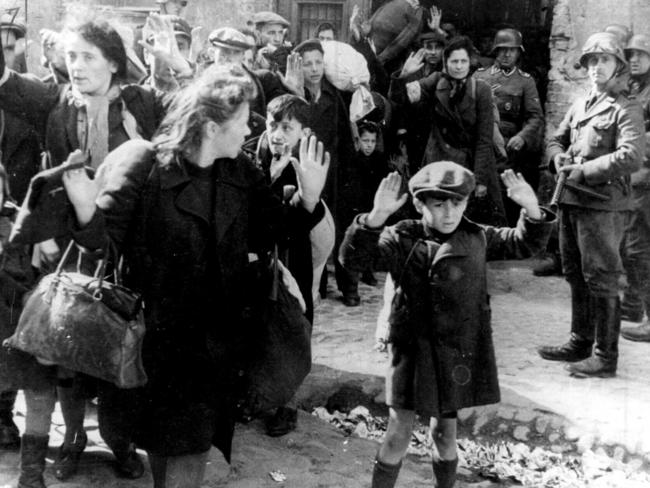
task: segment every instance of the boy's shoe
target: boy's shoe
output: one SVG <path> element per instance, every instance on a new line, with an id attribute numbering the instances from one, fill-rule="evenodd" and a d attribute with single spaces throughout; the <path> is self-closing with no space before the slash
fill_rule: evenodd
<path id="1" fill-rule="evenodd" d="M 349 294 L 344 294 L 342 300 L 344 304 L 345 305 L 349 307 L 355 307 L 360 305 L 360 296 L 357 294 L 347 293 Z"/>
<path id="2" fill-rule="evenodd" d="M 56 478 L 61 481 L 65 481 L 77 473 L 78 467 L 81 455 L 85 448 L 87 443 L 87 437 L 86 433 L 82 431 L 77 434 L 74 443 L 71 445 L 62 444 L 54 464 L 54 473 Z"/>
<path id="3" fill-rule="evenodd" d="M 373 287 L 377 286 L 378 282 L 378 281 L 374 275 L 371 271 L 364 271 L 360 279 L 361 281 L 362 282 L 372 287 Z"/>
<path id="4" fill-rule="evenodd" d="M 279 407 L 274 414 L 268 417 L 265 422 L 266 424 L 266 434 L 272 437 L 277 437 L 285 435 L 297 428 L 297 410 L 289 407 Z"/>

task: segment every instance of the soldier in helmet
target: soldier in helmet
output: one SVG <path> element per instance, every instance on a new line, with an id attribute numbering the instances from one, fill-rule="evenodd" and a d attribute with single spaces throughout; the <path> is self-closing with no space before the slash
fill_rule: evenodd
<path id="1" fill-rule="evenodd" d="M 645 149 L 645 132 L 641 106 L 615 90 L 621 74 L 625 73 L 627 64 L 622 47 L 614 34 L 601 32 L 590 36 L 583 48 L 580 64 L 587 69 L 591 85 L 589 95 L 580 98 L 572 105 L 546 147 L 551 168 L 558 173 L 566 173 L 567 182 L 559 204 L 559 227 L 560 249 L 564 274 L 570 286 L 572 311 L 570 340 L 563 345 L 539 347 L 538 352 L 543 359 L 569 362 L 567 369 L 574 377 L 611 377 L 616 375 L 618 355 L 618 338 L 621 324 L 619 281 L 623 269 L 620 251 L 629 211 L 632 207 L 630 175 L 640 168 Z"/>
<path id="2" fill-rule="evenodd" d="M 480 68 L 476 74 L 477 79 L 481 79 L 491 86 L 500 117 L 499 130 L 505 139 L 507 155 L 506 168 L 498 168 L 500 172 L 507 168 L 520 172 L 535 190 L 539 184 L 539 160 L 544 128 L 544 116 L 535 82 L 531 75 L 521 70 L 517 65 L 524 51 L 522 33 L 509 27 L 498 31 L 495 36 L 491 54 L 496 56 L 494 64 L 488 68 Z M 507 219 L 510 225 L 515 225 L 519 216 L 519 207 L 510 203 L 511 199 L 505 199 Z"/>
<path id="3" fill-rule="evenodd" d="M 637 326 L 622 328 L 621 334 L 624 338 L 635 341 L 650 342 L 650 324 L 647 319 L 643 321 L 644 315 L 650 316 L 650 155 L 648 151 L 650 147 L 646 147 L 642 168 L 631 176 L 633 204 L 634 208 L 626 232 L 623 250 L 623 261 L 628 283 L 622 302 L 622 319 L 632 322 L 644 322 Z M 625 54 L 630 66 L 629 96 L 634 98 L 642 104 L 645 124 L 646 142 L 650 134 L 650 36 L 639 34 L 631 38 L 625 50 Z"/>

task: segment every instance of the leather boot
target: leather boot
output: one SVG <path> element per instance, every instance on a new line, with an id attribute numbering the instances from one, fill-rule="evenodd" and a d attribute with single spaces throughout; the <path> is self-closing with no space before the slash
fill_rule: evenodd
<path id="1" fill-rule="evenodd" d="M 401 461 L 396 465 L 387 464 L 383 462 L 377 457 L 375 459 L 371 488 L 394 488 L 402 463 Z"/>
<path id="2" fill-rule="evenodd" d="M 44 481 L 43 475 L 48 447 L 49 436 L 41 436 L 23 435 L 21 447 L 21 460 L 20 473 L 17 488 L 46 488 Z"/>
<path id="3" fill-rule="evenodd" d="M 0 450 L 6 450 L 17 451 L 20 447 L 20 434 L 18 428 L 13 420 L 13 410 L 17 393 L 14 389 L 9 391 L 4 391 L 0 393 Z"/>
<path id="4" fill-rule="evenodd" d="M 569 365 L 567 369 L 573 377 L 582 378 L 595 377 L 606 378 L 613 377 L 616 373 L 618 353 L 618 340 L 621 326 L 620 307 L 620 297 L 599 297 L 591 296 L 590 305 L 596 324 L 596 346 L 591 357 L 577 363 Z"/>
<path id="5" fill-rule="evenodd" d="M 586 286 L 582 284 L 576 285 L 571 284 L 571 303 L 572 307 L 571 334 L 568 342 L 559 346 L 542 346 L 538 348 L 538 353 L 543 359 L 557 361 L 575 362 L 588 358 L 591 354 L 594 341 L 594 326 L 590 314 L 590 308 L 589 295 Z"/>
<path id="6" fill-rule="evenodd" d="M 436 483 L 435 488 L 453 488 L 456 480 L 456 473 L 458 462 L 458 458 L 451 460 L 443 460 L 434 456 L 432 463 L 434 476 Z"/>
<path id="7" fill-rule="evenodd" d="M 638 326 L 632 327 L 625 327 L 621 329 L 621 336 L 628 340 L 639 342 L 650 342 L 650 323 L 647 321 Z"/>

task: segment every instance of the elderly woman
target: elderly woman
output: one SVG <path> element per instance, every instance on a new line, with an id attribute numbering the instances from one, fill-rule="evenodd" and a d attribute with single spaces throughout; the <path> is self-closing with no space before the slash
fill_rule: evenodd
<path id="1" fill-rule="evenodd" d="M 493 147 L 494 117 L 491 87 L 470 75 L 470 61 L 476 51 L 469 37 L 462 36 L 450 40 L 443 52 L 443 72 L 436 72 L 417 81 L 407 82 L 406 75 L 415 71 L 421 63 L 416 57 L 408 58 L 407 63 L 415 66 L 405 66 L 399 77 L 391 82 L 391 98 L 398 104 L 416 104 L 430 110 L 431 118 L 420 122 L 431 127 L 422 160 L 423 164 L 431 161 L 448 160 L 455 162 L 474 172 L 477 186 L 468 208 L 468 217 L 478 222 L 498 225 L 505 222 L 505 214 L 498 181 Z"/>
<path id="2" fill-rule="evenodd" d="M 85 248 L 100 249 L 110 241 L 124 254 L 129 272 L 125 283 L 144 294 L 147 331 L 142 350 L 149 381 L 142 391 L 142 415 L 137 419 L 136 440 L 148 453 L 156 488 L 176 486 L 200 487 L 209 449 L 214 444 L 229 459 L 234 426 L 238 384 L 250 356 L 254 332 L 245 317 L 251 298 L 251 280 L 246 276 L 251 252 L 264 257 L 276 242 L 285 238 L 303 238 L 325 213 L 319 201 L 329 165 L 329 157 L 314 137 L 301 141 L 300 160 L 294 162 L 299 188 L 295 205 L 285 205 L 273 195 L 262 173 L 239 150 L 250 130 L 247 125 L 250 101 L 256 96 L 254 82 L 239 66 L 208 69 L 195 83 L 179 93 L 153 142 L 130 141 L 109 155 L 102 169 L 107 173 L 102 191 L 83 171 L 68 171 L 63 180 L 79 221 L 74 239 Z"/>
<path id="3" fill-rule="evenodd" d="M 108 153 L 130 139 L 151 139 L 163 115 L 161 96 L 149 88 L 123 84 L 127 73 L 127 55 L 122 39 L 116 29 L 106 21 L 84 13 L 67 21 L 61 37 L 70 84 L 45 83 L 29 75 L 18 74 L 5 66 L 4 57 L 0 54 L 0 109 L 31 124 L 41 135 L 52 167 L 62 164 L 71 152 L 78 149 L 87 155 L 89 165 L 98 168 Z M 86 435 L 83 429 L 85 397 L 73 393 L 72 388 L 60 388 L 57 396 L 55 391 L 56 381 L 44 389 L 42 378 L 52 376 L 44 371 L 39 381 L 25 383 L 27 414 L 26 430 L 23 441 L 24 467 L 32 466 L 30 474 L 23 472 L 20 478 L 41 480 L 51 416 L 58 395 L 66 423 L 66 435 L 55 466 L 56 476 L 60 479 L 68 478 L 76 471 L 79 457 L 86 444 Z M 128 403 L 128 392 L 121 391 L 109 384 L 99 384 L 99 416 L 102 436 L 116 455 L 118 473 L 133 479 L 143 474 L 144 468 L 130 441 L 130 420 L 123 407 Z M 27 240 L 36 243 L 43 270 L 56 263 L 68 237 L 47 235 L 31 235 Z M 177 60 L 180 67 L 185 60 Z"/>
<path id="4" fill-rule="evenodd" d="M 590 94 L 580 98 L 572 105 L 546 147 L 551 167 L 568 180 L 560 202 L 559 229 L 560 249 L 563 271 L 571 289 L 572 314 L 569 341 L 559 346 L 542 346 L 537 351 L 543 359 L 573 363 L 567 367 L 572 377 L 615 377 L 618 360 L 618 344 L 621 322 L 619 279 L 623 271 L 620 249 L 626 223 L 633 206 L 630 175 L 640 168 L 645 146 L 645 129 L 641 105 L 618 93 L 621 77 L 626 75 L 627 64 L 620 41 L 614 34 L 603 32 L 591 35 L 583 47 L 580 63 L 587 70 L 591 85 Z"/>

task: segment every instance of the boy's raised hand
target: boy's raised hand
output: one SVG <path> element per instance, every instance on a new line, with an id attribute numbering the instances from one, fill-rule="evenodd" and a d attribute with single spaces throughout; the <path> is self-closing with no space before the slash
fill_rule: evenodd
<path id="1" fill-rule="evenodd" d="M 326 182 L 330 161 L 330 153 L 324 150 L 323 142 L 318 141 L 315 136 L 301 138 L 299 153 L 299 161 L 291 157 L 291 162 L 295 170 L 298 184 L 298 190 L 303 207 L 309 211 L 313 211 L 320 199 L 321 194 Z"/>
<path id="2" fill-rule="evenodd" d="M 526 182 L 521 173 L 516 173 L 512 170 L 508 169 L 501 174 L 501 178 L 507 190 L 508 197 L 525 209 L 527 216 L 538 221 L 543 216 L 539 207 L 537 195 L 530 185 Z"/>
<path id="3" fill-rule="evenodd" d="M 402 179 L 399 173 L 393 172 L 383 178 L 380 183 L 374 197 L 373 208 L 368 215 L 365 224 L 370 227 L 379 227 L 383 225 L 390 215 L 391 215 L 404 205 L 408 197 L 408 193 L 405 193 L 400 196 Z"/>

